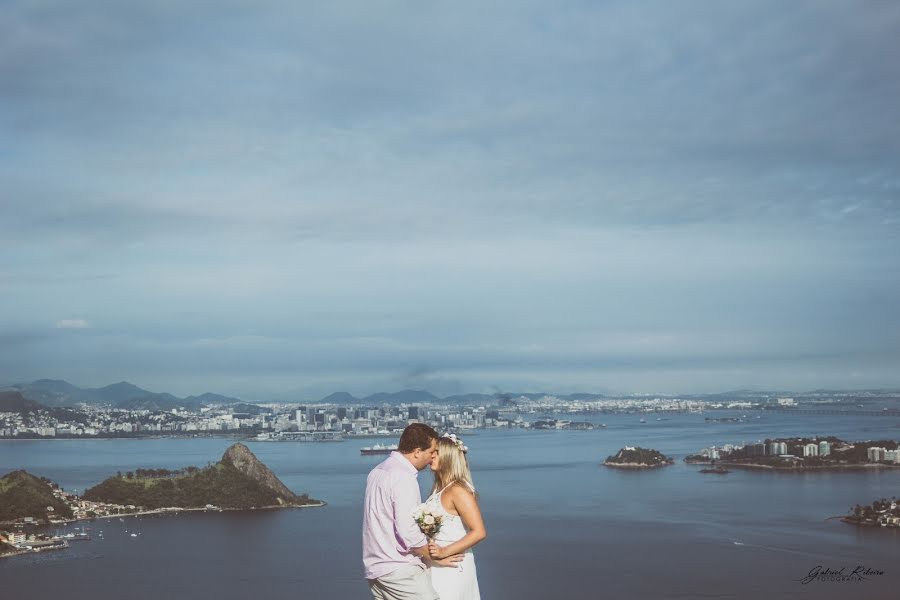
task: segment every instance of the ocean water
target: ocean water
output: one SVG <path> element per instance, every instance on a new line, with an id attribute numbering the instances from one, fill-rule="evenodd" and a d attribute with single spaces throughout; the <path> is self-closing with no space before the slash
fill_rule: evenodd
<path id="1" fill-rule="evenodd" d="M 592 431 L 477 431 L 465 437 L 489 537 L 474 550 L 484 599 L 705 598 L 896 598 L 900 579 L 900 532 L 857 528 L 826 518 L 845 514 L 852 505 L 900 494 L 900 469 L 861 472 L 783 473 L 736 471 L 724 476 L 701 474 L 679 460 L 706 445 L 755 441 L 769 437 L 836 435 L 844 439 L 900 439 L 900 421 L 891 417 L 798 416 L 765 414 L 742 423 L 708 423 L 698 414 L 677 414 L 640 424 L 638 415 L 608 415 L 596 418 L 609 427 Z M 384 457 L 362 457 L 358 452 L 370 439 L 337 443 L 247 443 L 290 488 L 328 501 L 325 508 L 189 514 L 104 520 L 89 523 L 94 540 L 74 543 L 69 550 L 0 560 L 0 589 L 23 598 L 45 598 L 58 593 L 74 599 L 161 598 L 223 599 L 252 597 L 369 598 L 360 560 L 361 506 L 367 472 Z M 110 475 L 140 467 L 175 468 L 217 461 L 233 439 L 170 439 L 51 441 L 0 441 L 0 474 L 21 467 L 80 492 Z M 599 463 L 625 445 L 652 447 L 679 459 L 677 464 L 657 471 L 627 472 L 604 468 Z M 885 572 L 857 582 L 799 582 L 814 567 L 851 570 L 860 565 Z M 428 469 L 419 475 L 423 496 L 429 492 L 431 477 Z"/>

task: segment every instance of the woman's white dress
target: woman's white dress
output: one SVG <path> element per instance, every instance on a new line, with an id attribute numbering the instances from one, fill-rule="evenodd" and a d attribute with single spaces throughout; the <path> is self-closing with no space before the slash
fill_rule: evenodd
<path id="1" fill-rule="evenodd" d="M 464 552 L 465 558 L 455 567 L 444 567 L 433 564 L 430 570 L 432 584 L 441 600 L 480 600 L 480 594 L 478 584 L 474 555 L 471 548 Z M 426 502 L 432 506 L 432 511 L 443 516 L 442 525 L 434 541 L 439 546 L 447 546 L 465 536 L 467 532 L 459 516 L 448 513 L 443 507 L 441 500 L 442 490 L 431 495 Z"/>

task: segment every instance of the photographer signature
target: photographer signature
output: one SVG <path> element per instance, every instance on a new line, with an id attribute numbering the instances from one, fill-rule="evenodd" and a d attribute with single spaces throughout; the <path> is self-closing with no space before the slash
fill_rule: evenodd
<path id="1" fill-rule="evenodd" d="M 799 580 L 802 584 L 807 584 L 813 581 L 836 582 L 864 581 L 869 580 L 873 576 L 884 575 L 883 571 L 863 566 L 857 566 L 850 572 L 847 566 L 839 569 L 831 569 L 818 565 L 809 571 L 809 572 L 803 579 Z"/>

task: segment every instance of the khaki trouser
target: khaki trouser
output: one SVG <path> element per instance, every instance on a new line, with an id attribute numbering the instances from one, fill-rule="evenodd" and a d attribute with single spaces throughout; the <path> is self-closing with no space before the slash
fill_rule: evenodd
<path id="1" fill-rule="evenodd" d="M 410 565 L 376 579 L 367 580 L 375 600 L 439 600 L 439 597 L 432 586 L 429 571 L 417 565 Z"/>

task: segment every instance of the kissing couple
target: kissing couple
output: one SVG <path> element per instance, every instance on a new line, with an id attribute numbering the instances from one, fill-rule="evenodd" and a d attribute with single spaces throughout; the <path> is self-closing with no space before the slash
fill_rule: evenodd
<path id="1" fill-rule="evenodd" d="M 453 434 L 441 436 L 427 424 L 413 423 L 403 431 L 397 450 L 369 472 L 365 493 L 362 538 L 364 570 L 371 592 L 376 600 L 481 600 L 472 548 L 487 536 L 470 472 L 466 446 Z M 431 494 L 423 505 L 417 479 L 418 473 L 429 465 L 435 478 Z M 415 519 L 424 515 L 430 527 L 428 537 Z"/>

